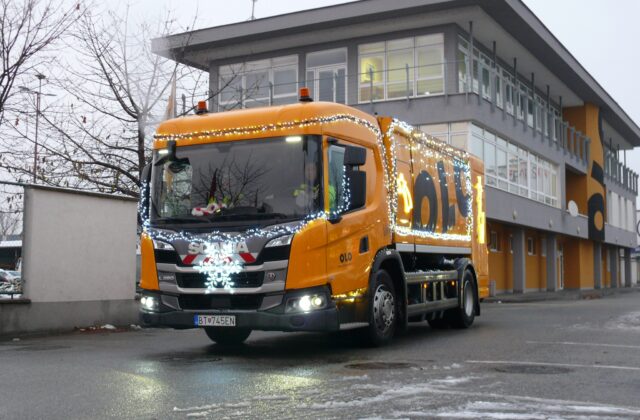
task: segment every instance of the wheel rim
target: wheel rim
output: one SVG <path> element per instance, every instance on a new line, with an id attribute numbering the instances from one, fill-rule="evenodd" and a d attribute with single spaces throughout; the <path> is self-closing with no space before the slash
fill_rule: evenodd
<path id="1" fill-rule="evenodd" d="M 466 281 L 464 288 L 464 309 L 466 317 L 471 317 L 473 314 L 474 306 L 473 291 L 471 287 L 471 283 Z"/>
<path id="2" fill-rule="evenodd" d="M 385 285 L 379 285 L 376 290 L 374 296 L 373 303 L 374 321 L 377 329 L 385 334 L 390 329 L 393 324 L 395 317 L 395 307 L 394 296 Z"/>

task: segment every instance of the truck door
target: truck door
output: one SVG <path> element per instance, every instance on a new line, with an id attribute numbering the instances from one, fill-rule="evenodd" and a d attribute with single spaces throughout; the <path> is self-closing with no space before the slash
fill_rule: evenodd
<path id="1" fill-rule="evenodd" d="M 366 163 L 357 170 L 366 172 L 367 194 L 366 205 L 357 209 L 346 209 L 345 206 L 348 196 L 345 192 L 345 173 L 347 169 L 344 164 L 346 146 L 364 147 L 342 140 L 329 139 L 326 143 L 325 168 L 325 207 L 331 214 L 327 228 L 327 269 L 328 279 L 334 294 L 344 293 L 367 287 L 370 267 L 379 239 L 382 235 L 382 223 L 379 205 L 370 205 L 373 201 L 376 172 L 373 151 L 366 147 Z M 381 231 L 376 233 L 376 229 Z"/>

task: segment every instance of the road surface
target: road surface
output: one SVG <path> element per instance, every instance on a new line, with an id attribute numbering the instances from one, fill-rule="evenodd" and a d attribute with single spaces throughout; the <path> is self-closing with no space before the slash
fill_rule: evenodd
<path id="1" fill-rule="evenodd" d="M 81 332 L 65 335 L 0 341 L 0 418 L 45 418 L 49 419 L 94 418 L 181 419 L 196 418 L 452 418 L 546 419 L 551 418 L 640 418 L 640 293 L 627 293 L 594 300 L 483 304 L 483 314 L 469 330 L 432 330 L 425 324 L 413 325 L 408 333 L 384 348 L 363 348 L 353 334 L 326 335 L 301 333 L 294 334 L 254 332 L 245 346 L 232 351 L 211 343 L 202 331 L 145 330 L 122 332 Z"/>

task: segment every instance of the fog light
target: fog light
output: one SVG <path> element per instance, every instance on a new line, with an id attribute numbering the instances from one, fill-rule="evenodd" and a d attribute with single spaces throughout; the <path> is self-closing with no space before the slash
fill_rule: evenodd
<path id="1" fill-rule="evenodd" d="M 158 299 L 154 297 L 150 296 L 143 296 L 140 301 L 140 303 L 143 309 L 150 311 L 154 311 L 158 309 L 159 303 Z"/>
<path id="2" fill-rule="evenodd" d="M 324 307 L 324 298 L 321 296 L 314 296 L 311 300 L 311 305 L 316 309 L 321 308 L 323 305 Z"/>

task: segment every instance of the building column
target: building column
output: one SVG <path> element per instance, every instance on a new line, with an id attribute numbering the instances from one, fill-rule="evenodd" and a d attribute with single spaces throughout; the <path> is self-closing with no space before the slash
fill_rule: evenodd
<path id="1" fill-rule="evenodd" d="M 515 228 L 512 230 L 513 242 L 513 293 L 524 293 L 526 289 L 526 261 L 525 238 L 525 231 L 521 228 Z"/>
<path id="2" fill-rule="evenodd" d="M 608 252 L 609 252 L 610 269 L 611 281 L 611 288 L 615 288 L 619 287 L 618 276 L 618 252 L 619 252 L 617 247 L 611 247 Z"/>
<path id="3" fill-rule="evenodd" d="M 547 291 L 557 291 L 557 283 L 558 285 L 557 276 L 558 271 L 557 262 L 557 245 L 556 234 L 546 234 L 546 271 L 547 287 Z"/>
<path id="4" fill-rule="evenodd" d="M 219 112 L 218 106 L 219 98 L 218 99 L 219 93 L 218 91 L 219 87 L 219 66 L 211 62 L 209 66 L 209 93 L 210 97 L 208 105 L 210 112 Z M 179 108 L 178 115 L 182 112 Z"/>
<path id="5" fill-rule="evenodd" d="M 347 72 L 348 76 L 347 81 L 347 104 L 358 104 L 359 84 L 359 73 L 358 75 L 359 65 L 358 47 L 357 43 L 349 43 L 347 47 Z"/>
<path id="6" fill-rule="evenodd" d="M 632 285 L 631 261 L 631 249 L 629 248 L 625 248 L 624 251 L 624 262 L 625 270 L 624 287 L 631 287 Z"/>
<path id="7" fill-rule="evenodd" d="M 594 289 L 601 289 L 603 284 L 602 277 L 602 244 L 599 242 L 594 242 L 593 260 L 594 262 Z"/>

